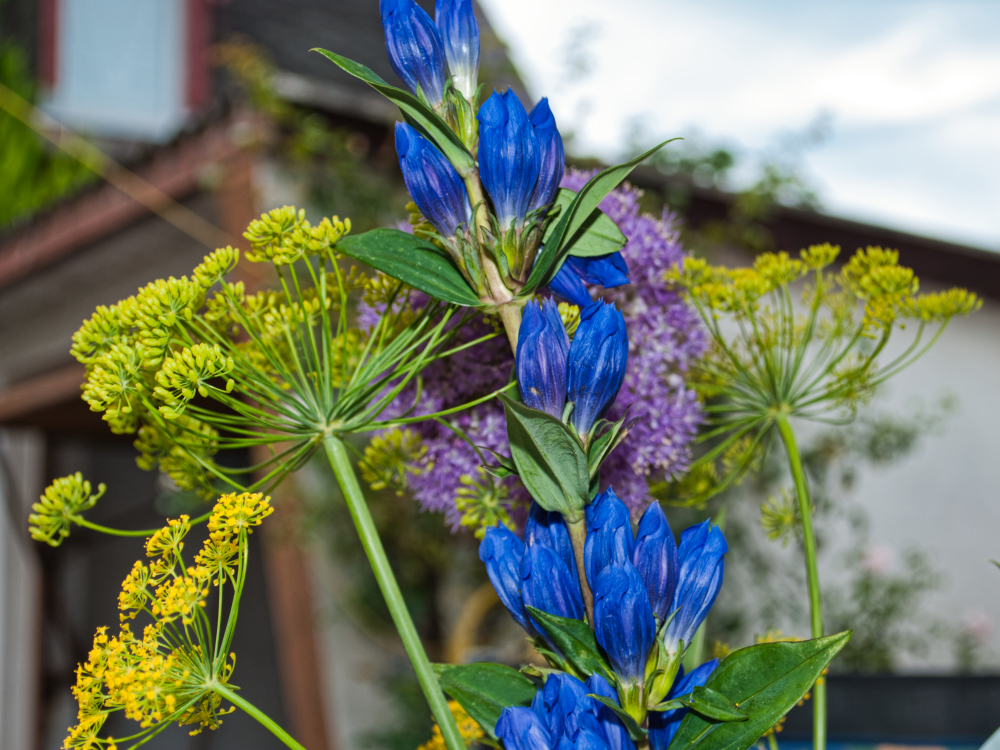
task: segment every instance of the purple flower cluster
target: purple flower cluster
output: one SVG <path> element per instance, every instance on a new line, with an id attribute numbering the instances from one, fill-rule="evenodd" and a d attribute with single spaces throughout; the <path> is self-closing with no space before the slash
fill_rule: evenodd
<path id="1" fill-rule="evenodd" d="M 688 468 L 692 441 L 702 416 L 694 391 L 685 387 L 683 377 L 692 361 L 704 351 L 705 340 L 695 314 L 662 278 L 665 272 L 684 257 L 673 215 L 666 210 L 659 219 L 639 212 L 640 191 L 625 184 L 608 195 L 599 207 L 615 221 L 629 241 L 621 251 L 629 267 L 632 283 L 606 292 L 601 296 L 622 306 L 631 346 L 624 383 L 608 418 L 617 420 L 628 407 L 630 416 L 641 418 L 623 444 L 612 453 L 602 470 L 602 487 L 613 485 L 617 494 L 627 500 L 635 516 L 650 502 L 646 478 L 651 474 L 677 476 Z M 501 336 L 435 363 L 424 372 L 421 411 L 432 412 L 481 397 L 507 384 L 514 361 L 505 336 Z M 462 517 L 455 504 L 464 476 L 477 478 L 480 461 L 474 449 L 458 432 L 431 420 L 415 426 L 428 450 L 421 462 L 434 467 L 409 478 L 410 490 L 425 509 L 445 512 L 447 522 L 456 529 Z M 452 425 L 465 433 L 478 446 L 506 453 L 506 428 L 502 405 L 495 399 L 448 419 Z M 480 319 L 458 333 L 460 341 L 471 341 L 491 331 L 489 323 Z M 561 185 L 578 191 L 592 173 L 569 170 Z M 528 496 L 516 480 L 507 479 L 508 500 L 527 502 Z"/>

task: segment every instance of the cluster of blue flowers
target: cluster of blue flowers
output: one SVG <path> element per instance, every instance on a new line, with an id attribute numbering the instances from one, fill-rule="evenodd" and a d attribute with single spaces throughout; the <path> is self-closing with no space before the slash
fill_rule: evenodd
<path id="1" fill-rule="evenodd" d="M 556 305 L 550 301 L 531 301 L 525 308 L 520 328 L 516 356 L 517 377 L 523 400 L 526 405 L 562 419 L 568 402 L 573 405 L 568 419 L 585 443 L 595 422 L 603 417 L 614 402 L 624 378 L 628 355 L 628 337 L 622 313 L 612 304 L 596 302 L 582 309 L 578 326 L 571 344 Z"/>
<path id="2" fill-rule="evenodd" d="M 665 729 L 676 714 L 649 710 L 708 678 L 712 668 L 695 669 L 685 680 L 679 680 L 681 657 L 715 600 L 722 583 L 726 542 L 720 528 L 707 521 L 683 531 L 679 549 L 659 503 L 649 505 L 633 533 L 628 509 L 610 488 L 587 506 L 583 569 L 581 576 L 564 517 L 532 505 L 523 540 L 504 527 L 488 529 L 480 547 L 480 557 L 499 596 L 516 621 L 549 652 L 559 655 L 558 647 L 546 634 L 545 628 L 531 616 L 528 607 L 560 617 L 581 621 L 586 617 L 613 670 L 618 704 L 640 724 L 649 714 L 650 726 Z M 593 592 L 593 615 L 585 612 L 583 584 Z"/>
<path id="3" fill-rule="evenodd" d="M 397 123 L 395 137 L 400 166 L 411 198 L 482 300 L 505 304 L 527 279 L 542 242 L 543 231 L 566 168 L 563 142 L 547 99 L 541 99 L 529 113 L 513 91 L 493 92 L 478 111 L 479 30 L 470 0 L 437 0 L 434 20 L 412 0 L 381 0 L 380 6 L 388 53 L 393 69 L 408 88 L 445 118 L 478 161 L 478 169 L 462 173 L 411 124 Z M 620 252 L 597 258 L 574 258 L 564 264 L 550 283 L 552 293 L 583 308 L 593 302 L 583 282 L 612 288 L 628 282 L 628 270 Z"/>
<path id="4" fill-rule="evenodd" d="M 530 707 L 507 707 L 496 725 L 496 734 L 508 750 L 635 750 L 635 744 L 620 720 L 611 709 L 591 697 L 595 695 L 611 700 L 617 700 L 615 691 L 609 682 L 598 674 L 591 675 L 585 682 L 567 673 L 553 673 L 547 679 L 543 689 L 538 692 Z M 689 709 L 679 708 L 650 714 L 648 736 L 651 750 L 666 750 Z M 689 694 L 695 686 L 703 685 L 719 663 L 714 658 L 685 675 L 682 667 L 667 699 Z"/>

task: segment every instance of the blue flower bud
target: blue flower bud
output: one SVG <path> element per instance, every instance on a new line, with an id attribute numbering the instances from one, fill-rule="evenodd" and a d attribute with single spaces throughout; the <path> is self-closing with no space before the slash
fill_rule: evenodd
<path id="1" fill-rule="evenodd" d="M 516 621 L 530 634 L 534 635 L 534 629 L 528 619 L 520 590 L 521 580 L 520 572 L 526 546 L 515 534 L 505 527 L 489 527 L 480 545 L 479 552 L 480 560 L 485 563 L 488 576 L 499 597 Z"/>
<path id="2" fill-rule="evenodd" d="M 479 166 L 481 180 L 493 203 L 501 227 L 505 232 L 514 220 L 523 221 L 528 212 L 528 205 L 539 176 L 541 161 L 541 153 L 535 132 L 522 105 L 514 92 L 508 89 L 504 94 L 494 92 L 481 108 L 477 116 L 479 123 Z"/>
<path id="3" fill-rule="evenodd" d="M 548 728 L 542 718 L 532 708 L 515 706 L 504 708 L 495 728 L 496 735 L 502 742 L 506 750 L 553 750 L 553 742 Z"/>
<path id="4" fill-rule="evenodd" d="M 601 734 L 611 750 L 635 750 L 635 746 L 621 721 L 609 707 L 597 703 L 597 718 L 601 728 Z M 589 693 L 606 698 L 618 703 L 619 699 L 616 690 L 601 676 L 595 673 L 589 677 L 586 683 Z"/>
<path id="5" fill-rule="evenodd" d="M 546 722 L 552 738 L 559 738 L 565 734 L 572 735 L 585 725 L 597 729 L 593 699 L 587 697 L 588 691 L 584 683 L 572 675 L 556 672 L 548 675 L 543 688 L 536 693 L 531 706 Z M 589 721 L 582 714 L 590 714 Z"/>
<path id="6" fill-rule="evenodd" d="M 614 401 L 623 382 L 628 358 L 628 337 L 622 313 L 612 303 L 600 303 L 581 309 L 580 322 L 569 352 L 567 379 L 567 398 L 575 404 L 569 419 L 581 437 L 589 433 L 595 421 L 603 417 Z"/>
<path id="7" fill-rule="evenodd" d="M 563 263 L 559 270 L 549 282 L 548 287 L 553 294 L 565 301 L 577 306 L 582 310 L 587 307 L 597 303 L 592 298 L 587 288 L 572 266 L 567 263 Z"/>
<path id="8" fill-rule="evenodd" d="M 533 300 L 525 306 L 518 334 L 516 357 L 517 378 L 523 401 L 529 407 L 543 411 L 561 420 L 565 408 L 567 360 L 570 346 L 570 342 L 556 304 L 551 301 L 540 303 Z"/>
<path id="9" fill-rule="evenodd" d="M 573 737 L 565 735 L 560 739 L 556 746 L 556 750 L 610 750 L 607 744 L 599 733 L 591 729 L 583 729 Z"/>
<path id="10" fill-rule="evenodd" d="M 416 94 L 419 88 L 433 105 L 442 101 L 445 82 L 445 54 L 439 30 L 427 13 L 412 0 L 380 0 L 380 13 L 386 40 L 386 46 L 390 62 L 394 71 L 409 89 Z"/>
<path id="11" fill-rule="evenodd" d="M 620 251 L 603 256 L 589 257 L 568 256 L 566 262 L 584 283 L 601 286 L 607 289 L 624 285 L 630 283 L 629 270 L 625 260 Z"/>
<path id="12" fill-rule="evenodd" d="M 583 620 L 584 610 L 579 580 L 575 570 L 569 568 L 560 556 L 550 548 L 541 544 L 533 544 L 528 546 L 522 562 L 521 575 L 521 591 L 524 604 L 548 613 L 567 618 Z"/>
<path id="13" fill-rule="evenodd" d="M 616 674 L 622 682 L 636 684 L 644 682 L 647 658 L 654 641 L 656 628 L 644 583 L 631 563 L 609 565 L 598 577 L 594 589 L 594 621 L 596 638 L 609 657 Z"/>
<path id="14" fill-rule="evenodd" d="M 667 750 L 689 709 L 684 708 L 661 712 L 649 712 L 649 737 L 651 750 Z M 719 663 L 716 658 L 701 665 L 688 674 L 683 676 L 683 667 L 665 700 L 670 700 L 690 693 L 694 687 L 704 685 Z"/>
<path id="15" fill-rule="evenodd" d="M 678 580 L 670 610 L 676 612 L 664 631 L 664 645 L 671 654 L 679 649 L 679 641 L 683 640 L 685 647 L 690 644 L 696 631 L 713 605 L 722 584 L 724 569 L 723 555 L 728 551 L 727 543 L 719 527 L 707 521 L 684 530 L 681 535 L 681 542 L 678 552 L 679 569 Z"/>
<path id="16" fill-rule="evenodd" d="M 587 579 L 593 586 L 601 572 L 610 564 L 632 563 L 634 543 L 629 510 L 610 488 L 603 493 L 599 494 L 591 504 L 586 507 L 587 533 L 584 556 Z"/>
<path id="17" fill-rule="evenodd" d="M 670 612 L 678 576 L 677 551 L 675 539 L 662 509 L 658 502 L 654 502 L 647 509 L 640 520 L 638 527 L 633 557 L 633 562 L 644 582 L 657 623 L 662 626 Z"/>
<path id="18" fill-rule="evenodd" d="M 467 99 L 471 100 L 476 93 L 480 46 L 480 40 L 478 23 L 474 15 L 472 0 L 437 0 L 435 8 L 435 21 L 441 35 L 450 74 L 455 78 L 454 87 Z"/>
<path id="19" fill-rule="evenodd" d="M 549 107 L 547 98 L 542 98 L 529 115 L 540 149 L 540 172 L 528 205 L 529 212 L 552 203 L 556 195 L 565 170 L 565 159 L 563 142 L 556 125 L 555 119 Z"/>
<path id="20" fill-rule="evenodd" d="M 443 237 L 454 236 L 461 226 L 468 225 L 471 218 L 471 208 L 463 182 L 455 169 L 439 150 L 410 125 L 396 122 L 395 131 L 396 150 L 406 186 L 411 196 L 423 215 L 431 222 Z"/>
<path id="21" fill-rule="evenodd" d="M 572 543 L 563 516 L 557 511 L 547 511 L 532 500 L 525 528 L 525 544 L 530 545 L 541 544 L 555 551 L 569 570 L 576 571 L 575 554 L 572 547 Z"/>

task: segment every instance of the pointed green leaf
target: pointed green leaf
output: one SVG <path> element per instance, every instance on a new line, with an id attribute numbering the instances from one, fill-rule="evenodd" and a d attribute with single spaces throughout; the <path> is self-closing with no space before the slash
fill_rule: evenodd
<path id="1" fill-rule="evenodd" d="M 568 254 L 580 257 L 593 257 L 606 255 L 619 251 L 628 240 L 612 219 L 599 209 L 595 209 L 568 243 Z M 577 193 L 566 188 L 559 188 L 554 204 L 560 207 L 560 215 L 568 210 Z M 554 232 L 557 221 L 553 221 L 547 228 L 543 238 L 543 244 L 547 242 Z"/>
<path id="2" fill-rule="evenodd" d="M 511 458 L 497 452 L 485 446 L 478 446 L 478 448 L 491 454 L 497 461 L 496 465 L 484 464 L 483 469 L 487 472 L 496 477 L 501 478 L 517 474 L 517 470 Z"/>
<path id="3" fill-rule="evenodd" d="M 475 160 L 458 137 L 441 117 L 412 94 L 389 84 L 366 66 L 326 50 L 318 49 L 313 50 L 322 54 L 343 70 L 368 84 L 399 107 L 409 123 L 419 130 L 435 144 L 460 173 L 470 173 L 476 166 Z"/>
<path id="4" fill-rule="evenodd" d="M 688 699 L 691 696 L 683 696 L 666 701 L 649 708 L 648 711 L 662 712 L 686 707 L 684 700 Z"/>
<path id="5" fill-rule="evenodd" d="M 705 717 L 719 721 L 747 721 L 749 717 L 747 713 L 735 707 L 731 701 L 722 694 L 705 686 L 696 686 L 688 697 L 682 700 L 683 704 Z"/>
<path id="6" fill-rule="evenodd" d="M 704 686 L 723 695 L 749 716 L 749 720 L 719 722 L 690 711 L 683 721 L 668 750 L 746 750 L 800 700 L 838 652 L 845 646 L 852 632 L 847 632 L 803 642 L 785 642 L 755 645 L 733 652 L 712 674 Z"/>
<path id="7" fill-rule="evenodd" d="M 586 455 L 579 441 L 565 424 L 545 412 L 528 407 L 500 394 L 506 413 L 508 438 L 513 461 L 524 484 L 539 505 L 549 511 L 558 511 L 569 520 L 579 517 L 581 511 L 589 502 L 589 468 Z"/>
<path id="8" fill-rule="evenodd" d="M 536 684 L 516 670 L 503 665 L 484 662 L 458 665 L 448 664 L 433 664 L 441 688 L 460 704 L 472 718 L 476 720 L 492 739 L 496 739 L 495 727 L 503 709 L 508 706 L 528 706 L 536 693 Z"/>
<path id="9" fill-rule="evenodd" d="M 626 424 L 627 412 L 621 419 L 612 424 L 604 423 L 608 427 L 591 444 L 588 455 L 589 469 L 591 478 L 596 477 L 603 462 L 613 449 L 621 443 L 640 418 L 634 418 Z"/>
<path id="10" fill-rule="evenodd" d="M 530 294 L 549 279 L 560 267 L 568 252 L 569 245 L 579 230 L 590 220 L 593 212 L 606 195 L 621 183 L 636 166 L 675 138 L 662 143 L 627 162 L 607 168 L 595 175 L 560 214 L 554 225 L 548 241 L 536 261 L 522 294 Z"/>
<path id="11" fill-rule="evenodd" d="M 551 643 L 561 651 L 567 662 L 586 678 L 596 672 L 614 684 L 616 680 L 601 651 L 593 631 L 586 622 L 557 616 L 528 606 L 527 611 L 548 637 Z"/>
<path id="12" fill-rule="evenodd" d="M 447 254 L 432 244 L 413 235 L 396 229 L 379 228 L 357 235 L 348 235 L 337 242 L 337 250 L 438 299 L 458 305 L 476 307 L 480 305 L 480 301 Z"/>
<path id="13" fill-rule="evenodd" d="M 622 722 L 634 742 L 640 743 L 646 740 L 646 730 L 643 730 L 637 723 L 634 718 L 621 708 L 614 700 L 594 694 L 590 694 L 587 696 L 610 708 Z"/>

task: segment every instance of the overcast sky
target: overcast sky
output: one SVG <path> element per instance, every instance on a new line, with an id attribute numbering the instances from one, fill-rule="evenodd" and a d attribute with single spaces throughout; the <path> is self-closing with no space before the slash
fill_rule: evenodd
<path id="1" fill-rule="evenodd" d="M 620 155 L 630 133 L 643 132 L 643 140 L 696 133 L 704 143 L 735 148 L 749 164 L 817 123 L 826 123 L 826 139 L 805 151 L 801 166 L 831 213 L 1000 251 L 1000 0 L 957 2 L 903 2 L 899 0 L 770 0 L 753 2 L 722 0 L 480 0 L 499 34 L 508 44 L 533 96 L 547 95 L 562 130 L 574 132 L 573 152 L 612 159 Z"/>

